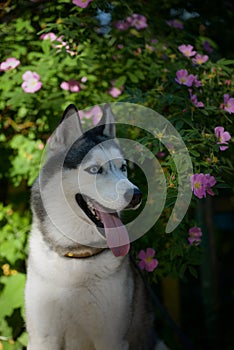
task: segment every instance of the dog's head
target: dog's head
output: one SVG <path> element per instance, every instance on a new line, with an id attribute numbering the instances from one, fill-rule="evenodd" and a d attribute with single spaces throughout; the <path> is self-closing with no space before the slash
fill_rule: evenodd
<path id="1" fill-rule="evenodd" d="M 63 157 L 63 183 L 64 193 L 68 202 L 75 202 L 80 215 L 87 221 L 103 234 L 109 247 L 116 256 L 122 256 L 128 253 L 130 245 L 129 239 L 127 231 L 120 218 L 119 212 L 123 210 L 138 207 L 141 201 L 141 194 L 138 188 L 131 182 L 127 179 L 127 166 L 115 135 L 115 122 L 110 105 L 106 104 L 103 108 L 103 115 L 97 126 L 83 133 L 77 109 L 74 105 L 70 105 L 65 111 L 61 122 L 50 141 L 49 146 L 49 159 L 55 159 Z"/>

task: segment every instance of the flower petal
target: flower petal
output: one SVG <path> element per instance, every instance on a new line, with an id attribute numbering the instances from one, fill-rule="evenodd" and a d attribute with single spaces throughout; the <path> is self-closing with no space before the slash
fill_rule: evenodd
<path id="1" fill-rule="evenodd" d="M 146 258 L 146 254 L 144 250 L 141 250 L 138 255 L 138 258 L 143 260 L 144 259 Z"/>
<path id="2" fill-rule="evenodd" d="M 150 248 L 147 248 L 146 252 L 146 256 L 149 257 L 154 257 L 155 255 L 155 250 L 154 249 L 149 247 Z"/>

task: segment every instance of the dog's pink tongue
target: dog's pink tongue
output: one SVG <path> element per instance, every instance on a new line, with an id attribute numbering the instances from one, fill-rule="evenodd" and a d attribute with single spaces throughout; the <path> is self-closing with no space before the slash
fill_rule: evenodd
<path id="1" fill-rule="evenodd" d="M 99 214 L 102 221 L 104 225 L 107 243 L 109 248 L 111 249 L 113 253 L 116 257 L 121 256 L 125 256 L 129 251 L 130 247 L 130 243 L 128 233 L 125 226 L 123 224 L 119 217 L 113 214 L 107 213 L 102 211 L 98 211 Z"/>

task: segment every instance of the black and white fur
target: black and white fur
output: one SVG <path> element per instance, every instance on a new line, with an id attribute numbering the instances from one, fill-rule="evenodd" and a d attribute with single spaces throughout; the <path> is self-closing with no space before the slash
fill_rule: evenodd
<path id="1" fill-rule="evenodd" d="M 116 257 L 108 247 L 104 233 L 95 218 L 85 212 L 82 203 L 91 209 L 89 201 L 116 212 L 139 205 L 140 199 L 139 190 L 127 178 L 125 161 L 115 137 L 114 119 L 109 105 L 105 105 L 102 119 L 97 127 L 83 134 L 78 114 L 75 106 L 71 105 L 66 110 L 63 118 L 49 142 L 47 158 L 38 178 L 32 188 L 31 202 L 33 214 L 33 222 L 30 237 L 30 247 L 25 294 L 27 331 L 29 336 L 28 350 L 140 350 L 167 349 L 162 343 L 157 341 L 154 329 L 154 318 L 145 288 L 135 268 L 131 264 L 128 253 Z"/>

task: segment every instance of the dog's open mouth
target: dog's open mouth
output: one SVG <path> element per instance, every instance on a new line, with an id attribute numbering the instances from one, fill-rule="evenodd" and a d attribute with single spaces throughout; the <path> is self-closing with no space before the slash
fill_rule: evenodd
<path id="1" fill-rule="evenodd" d="M 93 201 L 89 198 L 81 195 L 82 194 L 76 194 L 76 200 L 79 206 L 98 228 L 101 232 L 105 234 L 106 239 L 108 247 L 110 248 L 115 256 L 125 256 L 128 252 L 130 248 L 130 243 L 128 234 L 127 230 L 125 226 L 122 222 L 117 212 L 111 212 L 107 209 L 103 207 L 99 204 Z"/>

